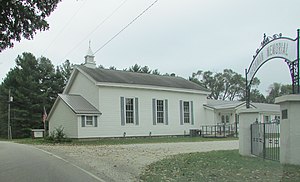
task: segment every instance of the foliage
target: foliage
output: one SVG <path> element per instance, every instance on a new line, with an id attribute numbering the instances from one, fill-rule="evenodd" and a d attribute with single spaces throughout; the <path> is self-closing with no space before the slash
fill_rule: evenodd
<path id="1" fill-rule="evenodd" d="M 9 47 L 13 47 L 14 44 L 13 41 L 20 41 L 22 36 L 27 39 L 32 39 L 37 30 L 42 31 L 49 29 L 49 25 L 45 19 L 53 12 L 57 5 L 61 0 L 47 0 L 43 1 L 33 0 L 2 0 L 0 7 L 0 52 L 4 50 L 5 48 Z"/>
<path id="2" fill-rule="evenodd" d="M 114 66 L 110 66 L 109 69 L 112 70 L 116 70 L 116 67 Z"/>
<path id="3" fill-rule="evenodd" d="M 73 70 L 74 65 L 68 60 L 66 60 L 62 65 L 57 68 L 57 72 L 61 72 L 62 76 L 63 76 L 64 84 L 66 85 L 68 80 L 70 77 Z"/>
<path id="4" fill-rule="evenodd" d="M 156 75 L 160 75 L 160 71 L 159 73 L 158 69 L 156 69 L 152 71 L 152 74 Z"/>
<path id="5" fill-rule="evenodd" d="M 67 138 L 66 134 L 64 132 L 64 128 L 61 126 L 57 127 L 59 128 L 55 128 L 55 130 L 51 132 L 49 136 L 46 139 L 51 142 L 55 143 L 70 142 L 71 142 L 71 139 Z"/>
<path id="6" fill-rule="evenodd" d="M 266 98 L 266 102 L 269 103 L 273 103 L 275 102 L 275 98 L 283 95 L 292 94 L 292 85 L 285 85 L 278 83 L 274 82 L 276 83 L 274 83 L 269 87 L 268 94 Z"/>
<path id="7" fill-rule="evenodd" d="M 259 158 L 249 157 L 243 157 L 239 155 L 237 149 L 232 151 L 214 151 L 203 153 L 197 153 L 181 154 L 170 157 L 154 163 L 148 166 L 139 179 L 142 181 L 221 181 L 273 181 L 300 181 L 300 166 L 286 165 L 282 165 L 278 162 L 264 160 Z"/>
<path id="8" fill-rule="evenodd" d="M 266 103 L 267 101 L 266 102 L 266 97 L 257 89 L 252 89 L 250 92 L 250 102 L 262 103 Z M 246 97 L 244 93 L 241 99 L 239 100 L 244 101 L 246 100 Z"/>
<path id="9" fill-rule="evenodd" d="M 6 77 L 0 86 L 0 127 L 0 136 L 7 136 L 7 103 L 9 90 L 11 90 L 11 96 L 13 97 L 13 101 L 11 104 L 11 120 L 12 134 L 13 138 L 18 138 L 29 137 L 31 128 L 43 128 L 42 118 L 43 108 L 45 107 L 47 111 L 49 111 L 57 96 L 57 94 L 62 92 L 66 82 L 67 76 L 63 75 L 62 71 L 58 66 L 55 70 L 50 60 L 44 57 L 38 58 L 38 59 L 30 53 L 24 53 L 17 57 L 15 67 L 9 71 Z"/>
<path id="10" fill-rule="evenodd" d="M 224 69 L 222 73 L 214 73 L 210 71 L 204 71 L 200 70 L 195 73 L 194 72 L 190 78 L 189 76 L 189 80 L 194 82 L 210 90 L 211 92 L 212 93 L 208 96 L 210 99 L 221 100 L 238 100 L 243 98 L 245 93 L 245 84 L 246 80 L 245 79 L 242 75 L 237 73 L 230 69 Z M 259 85 L 259 81 L 256 77 L 251 84 L 255 86 Z"/>
<path id="11" fill-rule="evenodd" d="M 144 73 L 149 74 L 153 71 L 151 70 L 150 70 L 148 66 L 145 66 L 143 67 L 137 64 L 133 65 L 135 66 L 129 67 L 128 69 L 124 69 L 127 71 L 132 72 Z"/>

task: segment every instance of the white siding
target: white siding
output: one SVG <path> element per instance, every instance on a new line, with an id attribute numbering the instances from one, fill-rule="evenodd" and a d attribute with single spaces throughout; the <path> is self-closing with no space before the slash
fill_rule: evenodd
<path id="1" fill-rule="evenodd" d="M 100 137 L 122 137 L 125 131 L 127 136 L 149 136 L 150 131 L 152 136 L 163 135 L 178 135 L 189 134 L 189 130 L 193 128 L 198 128 L 204 121 L 204 113 L 203 104 L 206 99 L 206 95 L 184 93 L 165 91 L 161 91 L 141 89 L 106 87 L 101 87 L 99 90 L 99 109 L 102 113 L 99 119 L 98 128 L 85 128 L 79 127 L 79 138 Z M 139 98 L 139 125 L 129 125 L 121 126 L 121 114 L 120 97 Z M 152 98 L 159 99 L 168 99 L 168 125 L 162 124 L 153 125 L 152 110 Z M 180 125 L 180 119 L 179 102 L 180 100 L 187 101 L 193 101 L 194 121 L 194 125 L 188 124 Z"/>
<path id="2" fill-rule="evenodd" d="M 54 131 L 54 130 L 60 126 L 62 126 L 64 129 L 65 134 L 66 132 L 67 137 L 73 138 L 77 138 L 78 134 L 78 130 L 77 117 L 71 109 L 60 99 L 59 98 L 57 105 L 49 122 L 49 128 L 50 132 Z"/>
<path id="3" fill-rule="evenodd" d="M 217 123 L 216 118 L 217 118 L 216 115 L 215 111 L 211 109 L 204 108 L 204 118 L 205 118 L 203 123 L 200 124 L 203 125 L 215 125 Z"/>
<path id="4" fill-rule="evenodd" d="M 68 93 L 66 94 L 76 94 L 80 95 L 86 99 L 88 101 L 95 107 L 98 108 L 99 106 L 98 87 L 89 79 L 81 73 L 78 73 L 78 74 L 74 80 Z"/>

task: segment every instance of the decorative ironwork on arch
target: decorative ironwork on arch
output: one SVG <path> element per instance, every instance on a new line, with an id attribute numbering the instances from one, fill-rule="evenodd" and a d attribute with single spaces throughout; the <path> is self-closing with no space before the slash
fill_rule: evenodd
<path id="1" fill-rule="evenodd" d="M 254 77 L 259 68 L 268 61 L 277 58 L 281 58 L 286 62 L 289 67 L 290 72 L 292 81 L 293 94 L 300 94 L 299 77 L 299 39 L 300 31 L 298 28 L 297 33 L 297 38 L 293 39 L 286 37 L 282 37 L 281 33 L 271 36 L 267 36 L 264 33 L 263 40 L 260 46 L 256 51 L 256 53 L 253 57 L 253 59 L 248 69 L 245 70 L 246 80 L 246 107 L 249 108 L 250 106 L 250 94 L 251 84 Z"/>

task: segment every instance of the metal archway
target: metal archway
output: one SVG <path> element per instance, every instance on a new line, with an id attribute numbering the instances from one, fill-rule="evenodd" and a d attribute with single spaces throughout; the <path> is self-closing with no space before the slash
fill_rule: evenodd
<path id="1" fill-rule="evenodd" d="M 250 94 L 251 84 L 254 77 L 257 72 L 262 65 L 271 60 L 277 58 L 281 58 L 286 62 L 289 67 L 290 72 L 292 80 L 293 95 L 294 93 L 300 94 L 299 73 L 299 41 L 300 31 L 298 28 L 297 33 L 297 38 L 293 39 L 286 37 L 282 37 L 282 34 L 275 34 L 272 36 L 267 36 L 265 34 L 262 42 L 260 48 L 257 49 L 249 68 L 245 70 L 246 82 L 246 107 L 249 108 L 250 106 Z"/>

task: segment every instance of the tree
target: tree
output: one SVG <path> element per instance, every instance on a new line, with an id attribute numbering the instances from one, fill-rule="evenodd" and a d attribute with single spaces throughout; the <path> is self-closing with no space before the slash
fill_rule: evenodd
<path id="1" fill-rule="evenodd" d="M 11 105 L 11 118 L 12 134 L 14 138 L 28 137 L 30 133 L 30 128 L 43 128 L 42 116 L 44 106 L 48 112 L 53 104 L 57 96 L 57 94 L 62 92 L 65 85 L 64 77 L 58 66 L 55 70 L 50 60 L 44 57 L 36 58 L 30 53 L 24 53 L 16 58 L 16 67 L 10 70 L 0 87 L 0 91 L 1 95 L 0 100 L 0 116 L 4 116 L 4 118 L 0 117 L 0 124 L 1 128 L 0 132 L 1 136 L 5 135 L 7 127 L 7 111 L 3 108 L 7 108 L 8 93 L 10 89 L 14 99 Z"/>
<path id="2" fill-rule="evenodd" d="M 194 82 L 210 90 L 211 92 L 209 96 L 207 97 L 209 98 L 217 100 L 238 100 L 244 97 L 245 89 L 245 79 L 242 75 L 237 73 L 230 69 L 224 69 L 222 73 L 214 73 L 210 71 L 204 71 L 200 70 L 194 73 L 193 73 L 191 77 L 189 77 L 189 80 Z M 259 84 L 259 81 L 256 77 L 251 84 L 255 86 Z"/>
<path id="3" fill-rule="evenodd" d="M 224 69 L 223 73 L 224 87 L 224 92 L 222 95 L 222 100 L 234 100 L 234 98 L 239 97 L 243 94 L 244 91 L 243 86 L 244 82 L 245 82 L 241 74 L 236 73 L 230 69 Z"/>
<path id="4" fill-rule="evenodd" d="M 4 50 L 5 48 L 9 47 L 13 47 L 13 41 L 20 41 L 22 36 L 26 39 L 32 39 L 37 30 L 42 31 L 49 29 L 49 25 L 46 20 L 46 16 L 47 17 L 53 12 L 57 5 L 61 0 L 45 0 L 41 1 L 37 0 L 2 0 L 0 6 L 0 52 Z"/>
<path id="5" fill-rule="evenodd" d="M 151 71 L 148 66 L 143 66 L 145 67 L 141 67 L 140 71 L 141 73 L 145 73 L 150 74 L 151 72 Z"/>
<path id="6" fill-rule="evenodd" d="M 106 69 L 105 68 L 103 65 L 99 65 L 98 68 L 102 69 Z"/>
<path id="7" fill-rule="evenodd" d="M 133 65 L 135 66 L 129 67 L 128 71 L 131 72 L 141 72 L 141 66 L 140 66 L 137 64 Z"/>
<path id="8" fill-rule="evenodd" d="M 60 66 L 59 67 L 58 69 L 57 67 L 57 72 L 61 72 L 61 73 L 64 78 L 64 81 L 66 85 L 67 83 L 67 82 L 70 77 L 73 70 L 74 65 L 69 62 L 71 61 L 67 60 Z"/>
<path id="9" fill-rule="evenodd" d="M 257 89 L 252 89 L 250 92 L 250 102 L 265 103 L 266 103 L 266 99 L 264 95 Z M 242 101 L 246 101 L 245 94 L 244 94 L 240 100 Z"/>
<path id="10" fill-rule="evenodd" d="M 268 94 L 266 98 L 267 103 L 273 103 L 275 102 L 275 98 L 283 95 L 291 94 L 292 92 L 292 85 L 283 85 L 279 83 L 275 83 L 277 82 L 274 83 L 269 86 Z"/>
<path id="11" fill-rule="evenodd" d="M 152 70 L 152 74 L 157 75 L 161 75 L 159 71 L 157 70 L 159 69 L 154 69 L 156 70 Z"/>
<path id="12" fill-rule="evenodd" d="M 109 69 L 112 70 L 116 70 L 118 69 L 114 66 L 110 66 Z"/>

